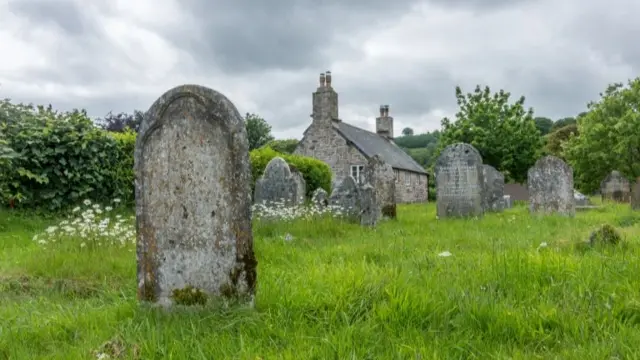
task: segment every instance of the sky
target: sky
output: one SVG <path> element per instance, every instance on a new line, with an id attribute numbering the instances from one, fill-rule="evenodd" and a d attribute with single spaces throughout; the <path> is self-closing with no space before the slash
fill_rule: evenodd
<path id="1" fill-rule="evenodd" d="M 339 116 L 343 121 L 373 131 L 380 104 L 389 104 L 396 136 L 406 126 L 418 133 L 439 129 L 441 118 L 456 116 L 455 86 L 469 93 L 478 85 L 511 92 L 513 101 L 525 95 L 525 107 L 533 107 L 536 116 L 548 117 L 554 120 L 584 112 L 589 101 L 597 101 L 609 83 L 625 82 L 640 75 L 640 23 L 635 18 L 640 12 L 639 0 L 393 0 L 270 0 L 132 0 L 0 0 L 0 97 L 17 102 L 52 105 L 61 111 L 84 107 L 92 118 L 120 112 L 146 111 L 157 98 L 174 86 L 189 83 L 203 85 L 225 94 L 242 113 L 257 113 L 271 124 L 275 138 L 299 138 L 310 123 L 312 93 L 317 89 L 319 73 L 331 70 L 333 87 L 339 93 Z"/>

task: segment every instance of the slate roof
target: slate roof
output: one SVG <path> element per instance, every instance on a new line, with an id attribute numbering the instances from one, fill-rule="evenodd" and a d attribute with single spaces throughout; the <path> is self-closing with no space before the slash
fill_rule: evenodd
<path id="1" fill-rule="evenodd" d="M 379 154 L 386 163 L 390 164 L 393 168 L 405 170 L 423 174 L 427 174 L 423 167 L 418 164 L 413 158 L 393 142 L 388 140 L 377 134 L 345 123 L 341 121 L 334 123 L 334 127 L 338 132 L 342 136 L 349 141 L 364 154 L 369 157 Z"/>

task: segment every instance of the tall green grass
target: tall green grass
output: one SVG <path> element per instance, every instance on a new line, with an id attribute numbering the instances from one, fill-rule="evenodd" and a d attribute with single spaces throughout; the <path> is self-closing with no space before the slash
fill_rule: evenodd
<path id="1" fill-rule="evenodd" d="M 255 248 L 259 263 L 256 309 L 239 308 L 165 311 L 140 307 L 135 299 L 136 279 L 133 246 L 107 248 L 90 251 L 71 246 L 38 246 L 31 237 L 57 221 L 0 211 L 0 359 L 90 359 L 102 354 L 120 354 L 122 359 L 528 359 L 632 359 L 640 357 L 636 347 L 640 344 L 640 216 L 624 205 L 606 205 L 603 209 L 580 212 L 573 218 L 531 216 L 523 205 L 476 220 L 435 220 L 435 204 L 399 206 L 398 220 L 383 223 L 373 230 L 329 220 L 273 224 L 254 224 Z M 613 224 L 623 236 L 624 245 L 593 249 L 580 245 L 599 224 Z M 452 256 L 438 256 L 447 250 Z"/>

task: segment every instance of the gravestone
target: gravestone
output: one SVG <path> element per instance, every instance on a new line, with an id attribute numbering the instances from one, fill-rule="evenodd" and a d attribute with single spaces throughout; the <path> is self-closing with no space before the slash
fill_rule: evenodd
<path id="1" fill-rule="evenodd" d="M 311 200 L 314 205 L 319 208 L 322 209 L 326 208 L 328 205 L 328 193 L 322 188 L 317 188 L 312 194 Z"/>
<path id="2" fill-rule="evenodd" d="M 504 198 L 504 175 L 493 167 L 489 165 L 483 164 L 483 184 L 484 188 L 483 191 L 484 199 L 483 206 L 485 211 L 499 212 L 503 210 L 506 206 Z"/>
<path id="3" fill-rule="evenodd" d="M 575 216 L 575 206 L 573 176 L 573 172 L 572 168 L 559 158 L 554 156 L 549 155 L 538 160 L 533 167 L 528 170 L 528 176 L 527 185 L 529 196 L 529 208 L 531 213 L 536 213 L 549 214 L 556 213 L 567 216 Z"/>
<path id="4" fill-rule="evenodd" d="M 511 197 L 510 195 L 503 195 L 503 208 L 505 209 L 512 208 L 512 204 Z"/>
<path id="5" fill-rule="evenodd" d="M 304 180 L 298 171 L 293 172 L 285 160 L 280 157 L 274 157 L 267 165 L 262 176 L 257 180 L 255 185 L 254 202 L 257 204 L 263 204 L 269 207 L 280 205 L 286 207 L 298 205 L 304 202 L 304 193 L 305 189 Z"/>
<path id="6" fill-rule="evenodd" d="M 360 206 L 361 210 L 360 215 L 360 225 L 365 226 L 374 227 L 378 222 L 381 217 L 380 207 L 379 200 L 377 197 L 378 193 L 373 185 L 371 185 L 368 181 L 361 186 L 359 190 L 360 200 Z"/>
<path id="7" fill-rule="evenodd" d="M 354 220 L 359 217 L 361 209 L 360 204 L 360 197 L 358 185 L 351 176 L 346 176 L 334 189 L 329 199 L 329 206 L 331 206 L 332 210 L 337 211 L 345 217 Z"/>
<path id="8" fill-rule="evenodd" d="M 235 106 L 223 95 L 212 89 L 196 85 L 182 85 L 169 90 L 152 105 L 142 120 L 135 147 L 135 196 L 136 206 L 138 299 L 166 306 L 180 304 L 180 294 L 191 288 L 209 298 L 236 296 L 253 298 L 255 292 L 257 263 L 253 249 L 250 190 L 251 178 L 247 135 L 244 121 Z"/>
<path id="9" fill-rule="evenodd" d="M 384 162 L 380 155 L 375 155 L 369 158 L 367 165 L 364 170 L 364 177 L 367 183 L 372 186 L 375 193 L 377 218 L 380 219 L 384 217 L 391 218 L 396 218 L 396 180 L 392 166 Z"/>
<path id="10" fill-rule="evenodd" d="M 472 145 L 464 143 L 456 143 L 446 147 L 438 158 L 435 165 L 437 213 L 437 217 L 455 217 L 480 216 L 484 213 L 483 206 L 484 199 L 483 194 L 483 167 L 481 155 Z"/>
<path id="11" fill-rule="evenodd" d="M 587 206 L 591 205 L 589 198 L 576 190 L 574 190 L 574 198 L 576 206 Z"/>
<path id="12" fill-rule="evenodd" d="M 296 184 L 296 193 L 297 197 L 296 204 L 304 204 L 306 197 L 306 182 L 303 175 L 295 166 L 289 165 L 292 175 Z"/>
<path id="13" fill-rule="evenodd" d="M 630 200 L 632 210 L 640 210 L 640 177 L 637 177 L 632 190 L 631 197 L 631 202 Z"/>
<path id="14" fill-rule="evenodd" d="M 603 180 L 600 185 L 600 192 L 603 200 L 607 200 L 619 202 L 630 202 L 630 195 L 631 191 L 629 182 L 620 172 L 613 170 L 610 174 L 606 176 Z"/>

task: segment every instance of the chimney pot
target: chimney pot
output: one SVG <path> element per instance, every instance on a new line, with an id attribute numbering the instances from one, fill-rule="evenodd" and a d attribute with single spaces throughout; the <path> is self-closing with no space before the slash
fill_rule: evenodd
<path id="1" fill-rule="evenodd" d="M 332 79 L 331 71 L 326 70 L 326 85 L 327 87 L 331 87 L 331 83 Z"/>
<path id="2" fill-rule="evenodd" d="M 320 87 L 324 87 L 326 82 L 326 78 L 324 73 L 321 73 L 319 77 L 319 79 Z"/>
<path id="3" fill-rule="evenodd" d="M 384 115 L 384 105 L 380 105 L 379 109 L 380 113 L 380 116 L 383 117 Z"/>

